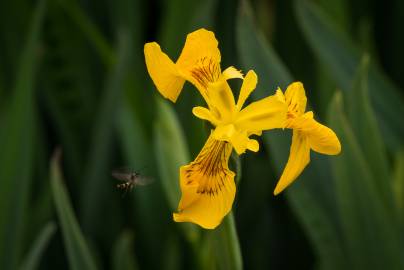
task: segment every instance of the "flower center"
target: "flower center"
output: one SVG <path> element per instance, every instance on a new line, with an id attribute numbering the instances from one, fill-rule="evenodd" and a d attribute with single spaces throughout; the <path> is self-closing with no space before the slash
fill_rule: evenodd
<path id="1" fill-rule="evenodd" d="M 220 64 L 214 61 L 210 58 L 205 57 L 203 58 L 198 60 L 196 65 L 195 66 L 191 71 L 192 76 L 203 88 L 207 89 L 209 83 L 212 83 L 218 80 L 221 74 Z"/>

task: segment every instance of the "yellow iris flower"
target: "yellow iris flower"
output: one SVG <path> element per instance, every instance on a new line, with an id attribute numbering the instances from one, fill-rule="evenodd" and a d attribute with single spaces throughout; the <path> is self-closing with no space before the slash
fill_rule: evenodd
<path id="1" fill-rule="evenodd" d="M 201 151 L 193 162 L 180 168 L 180 184 L 182 195 L 178 208 L 178 213 L 174 213 L 174 220 L 178 222 L 193 222 L 205 228 L 212 229 L 219 225 L 224 216 L 230 212 L 235 195 L 236 189 L 234 181 L 234 173 L 228 167 L 228 163 L 233 147 L 238 154 L 243 154 L 247 149 L 258 152 L 259 146 L 257 141 L 248 137 L 252 135 L 260 135 L 264 129 L 283 128 L 286 122 L 287 107 L 282 92 L 278 90 L 276 94 L 252 103 L 244 108 L 243 106 L 248 97 L 255 88 L 257 83 L 257 76 L 253 71 L 249 71 L 243 81 L 237 104 L 227 80 L 233 78 L 243 78 L 242 74 L 233 67 L 228 68 L 222 74 L 220 66 L 220 53 L 218 49 L 218 43 L 213 33 L 204 29 L 200 29 L 188 35 L 184 48 L 176 64 L 161 51 L 160 46 L 154 42 L 146 44 L 144 49 L 147 68 L 154 83 L 161 94 L 172 101 L 176 102 L 186 79 L 195 85 L 207 103 L 208 108 L 200 107 L 195 107 L 192 112 L 199 118 L 210 121 L 215 127 Z"/>
<path id="2" fill-rule="evenodd" d="M 298 177 L 310 161 L 310 149 L 322 154 L 333 155 L 339 154 L 341 150 L 341 145 L 335 133 L 329 128 L 317 122 L 313 117 L 313 111 L 305 112 L 307 100 L 303 85 L 299 82 L 295 82 L 288 86 L 284 96 L 284 99 L 288 107 L 286 128 L 293 129 L 292 143 L 291 145 L 289 159 L 280 179 L 277 184 L 273 194 L 277 195 L 282 191 Z"/>
<path id="3" fill-rule="evenodd" d="M 323 154 L 336 155 L 341 151 L 341 145 L 335 133 L 330 129 L 314 120 L 312 111 L 305 113 L 307 98 L 302 84 L 298 82 L 290 84 L 284 95 L 281 90 L 277 90 L 276 94 L 252 103 L 243 108 L 244 103 L 255 88 L 258 80 L 254 71 L 249 71 L 245 77 L 232 66 L 222 72 L 220 65 L 221 57 L 217 41 L 213 33 L 204 29 L 200 29 L 188 35 L 182 52 L 175 64 L 164 52 L 156 42 L 146 43 L 144 50 L 146 63 L 148 71 L 159 92 L 174 103 L 180 94 L 186 80 L 191 82 L 198 90 L 206 102 L 208 108 L 196 106 L 193 110 L 194 115 L 201 119 L 209 121 L 215 126 L 203 148 L 194 161 L 180 168 L 180 183 L 182 195 L 178 208 L 178 212 L 173 215 L 175 222 L 193 222 L 205 228 L 212 229 L 219 225 L 224 216 L 230 212 L 236 191 L 234 180 L 235 173 L 228 169 L 228 161 L 233 148 L 240 155 L 248 149 L 255 152 L 259 150 L 259 145 L 256 140 L 250 139 L 250 135 L 261 135 L 262 131 L 277 128 L 288 128 L 293 129 L 293 135 L 289 159 L 282 175 L 273 193 L 277 195 L 297 178 L 310 161 L 310 149 Z M 226 80 L 239 77 L 243 82 L 237 103 Z"/>

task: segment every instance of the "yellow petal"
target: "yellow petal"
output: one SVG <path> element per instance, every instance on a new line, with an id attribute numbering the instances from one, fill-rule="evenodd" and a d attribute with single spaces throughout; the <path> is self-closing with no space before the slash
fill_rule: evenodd
<path id="1" fill-rule="evenodd" d="M 290 113 L 294 115 L 295 116 L 300 116 L 305 112 L 307 100 L 305 93 L 305 91 L 302 83 L 300 82 L 295 82 L 291 84 L 290 84 L 287 89 L 285 93 L 285 96 L 286 102 L 288 106 L 288 113 Z"/>
<path id="2" fill-rule="evenodd" d="M 146 43 L 144 47 L 144 51 L 146 64 L 148 71 L 155 85 L 160 93 L 166 98 L 175 103 L 183 87 L 185 80 L 181 76 L 175 65 L 166 54 L 162 52 L 160 47 L 155 41 L 150 43 Z"/>
<path id="3" fill-rule="evenodd" d="M 243 79 L 243 74 L 238 70 L 232 66 L 231 66 L 224 70 L 222 74 L 225 80 L 232 79 L 236 78 Z"/>
<path id="4" fill-rule="evenodd" d="M 278 182 L 274 191 L 274 195 L 276 195 L 283 191 L 286 187 L 290 185 L 301 173 L 310 161 L 310 148 L 307 137 L 304 136 L 301 132 L 297 130 L 293 130 L 292 144 L 291 145 L 289 158 L 285 168 L 279 181 Z"/>
<path id="5" fill-rule="evenodd" d="M 249 139 L 248 143 L 247 148 L 248 149 L 254 152 L 258 152 L 259 150 L 259 145 L 258 141 L 253 139 Z"/>
<path id="6" fill-rule="evenodd" d="M 341 149 L 341 145 L 338 138 L 334 132 L 329 128 L 319 123 L 313 119 L 313 114 L 311 111 L 306 113 L 301 117 L 293 121 L 293 128 L 297 129 L 304 133 L 307 137 L 309 142 L 310 147 L 315 151 L 323 154 L 332 155 L 336 155 L 340 153 Z"/>
<path id="7" fill-rule="evenodd" d="M 245 77 L 241 88 L 238 100 L 237 105 L 238 110 L 240 110 L 251 93 L 256 87 L 258 79 L 256 73 L 252 70 L 250 70 Z"/>
<path id="8" fill-rule="evenodd" d="M 281 101 L 277 95 L 273 95 L 252 103 L 240 111 L 237 116 L 236 123 L 237 128 L 241 130 L 245 130 L 251 133 L 255 133 L 259 131 L 272 129 L 277 128 L 283 128 L 286 122 L 286 118 L 287 108 L 285 103 Z"/>
<path id="9" fill-rule="evenodd" d="M 226 125 L 221 125 L 217 126 L 212 135 L 217 140 L 229 142 L 234 148 L 238 155 L 243 154 L 247 149 L 256 152 L 259 150 L 259 145 L 257 141 L 249 138 L 247 132 L 242 130 L 237 130 L 233 124 L 228 124 Z"/>
<path id="10" fill-rule="evenodd" d="M 204 29 L 200 29 L 188 34 L 183 50 L 176 64 L 181 73 L 184 78 L 194 84 L 207 102 L 208 103 L 206 92 L 209 84 L 218 81 L 221 76 L 221 72 L 220 63 L 221 59 L 220 52 L 218 48 L 218 43 L 213 32 Z"/>
<path id="11" fill-rule="evenodd" d="M 216 118 L 222 122 L 228 122 L 232 121 L 236 108 L 234 97 L 229 85 L 226 80 L 220 80 L 219 82 L 210 84 L 207 92 L 209 101 L 208 105 L 210 106 L 211 111 Z"/>
<path id="12" fill-rule="evenodd" d="M 187 35 L 186 41 L 180 56 L 177 61 L 177 64 L 180 69 L 185 71 L 193 69 L 195 65 L 203 59 L 208 59 L 216 63 L 220 63 L 221 59 L 220 52 L 218 48 L 218 43 L 213 32 L 207 30 L 202 28 L 191 33 Z"/>
<path id="13" fill-rule="evenodd" d="M 211 113 L 207 108 L 199 106 L 195 107 L 194 107 L 192 111 L 195 116 L 203 120 L 206 120 L 210 122 L 214 125 L 216 126 L 218 123 L 218 121 Z"/>
<path id="14" fill-rule="evenodd" d="M 230 211 L 234 200 L 236 189 L 234 181 L 234 173 L 228 169 L 228 162 L 232 149 L 231 145 L 225 142 L 215 140 L 211 135 L 205 145 L 195 160 L 188 165 L 182 166 L 180 170 L 180 183 L 182 195 L 178 208 L 178 213 L 174 213 L 173 217 L 176 222 L 192 222 L 206 229 L 213 229 L 219 225 L 221 221 Z"/>

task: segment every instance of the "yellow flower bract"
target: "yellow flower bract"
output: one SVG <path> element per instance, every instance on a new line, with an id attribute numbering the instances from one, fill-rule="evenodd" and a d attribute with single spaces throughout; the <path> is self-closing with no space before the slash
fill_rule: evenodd
<path id="1" fill-rule="evenodd" d="M 254 135 L 259 136 L 266 130 L 285 127 L 293 129 L 293 137 L 290 156 L 283 174 L 275 190 L 276 195 L 295 180 L 309 162 L 310 149 L 324 154 L 337 154 L 340 150 L 340 145 L 338 139 L 333 131 L 315 121 L 312 112 L 305 113 L 306 98 L 302 84 L 298 83 L 290 84 L 284 95 L 280 89 L 273 94 L 244 106 L 248 98 L 255 89 L 259 79 L 253 70 L 248 71 L 245 77 L 235 67 L 229 67 L 222 72 L 220 64 L 221 56 L 214 33 L 204 29 L 200 29 L 188 35 L 183 49 L 178 59 L 175 63 L 164 53 L 156 42 L 147 43 L 144 48 L 145 58 L 148 71 L 154 83 L 161 95 L 173 102 L 177 100 L 183 88 L 184 82 L 188 81 L 194 85 L 205 100 L 207 107 L 194 107 L 192 111 L 195 116 L 201 119 L 209 121 L 214 127 L 205 145 L 194 161 L 180 168 L 180 183 L 182 195 L 178 208 L 178 212 L 173 214 L 174 220 L 178 222 L 193 222 L 204 228 L 212 229 L 219 225 L 224 216 L 230 212 L 234 200 L 236 189 L 234 181 L 235 174 L 228 167 L 228 161 L 233 148 L 239 156 L 247 150 L 255 152 L 259 150 L 258 140 L 249 138 Z M 227 80 L 236 78 L 243 80 L 237 103 Z"/>

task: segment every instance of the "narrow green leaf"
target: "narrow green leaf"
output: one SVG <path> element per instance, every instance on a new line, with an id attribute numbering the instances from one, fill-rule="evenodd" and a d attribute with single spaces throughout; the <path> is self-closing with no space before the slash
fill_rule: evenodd
<path id="1" fill-rule="evenodd" d="M 157 180 L 152 185 L 133 191 L 133 206 L 135 210 L 137 225 L 137 238 L 143 245 L 144 252 L 150 254 L 162 252 L 163 246 L 160 242 L 167 236 L 169 227 L 166 222 L 171 222 L 169 208 L 165 199 L 164 192 L 159 184 L 157 168 L 153 153 L 152 139 L 145 128 L 141 123 L 137 110 L 130 109 L 126 100 L 120 107 L 118 118 L 116 122 L 118 129 L 125 161 L 132 166 L 138 167 L 142 167 L 146 166 L 144 174 Z M 161 260 L 154 260 L 153 257 L 145 259 L 155 268 L 161 268 L 163 263 Z M 156 107 L 153 98 L 149 103 L 151 107 Z"/>
<path id="2" fill-rule="evenodd" d="M 135 254 L 133 248 L 133 234 L 127 231 L 125 231 L 120 235 L 115 244 L 113 249 L 112 262 L 113 264 L 112 269 L 117 270 L 134 270 L 139 269 L 138 265 L 135 258 Z"/>
<path id="3" fill-rule="evenodd" d="M 391 177 L 389 170 L 387 155 L 378 124 L 372 108 L 370 102 L 368 90 L 368 68 L 370 63 L 369 56 L 365 55 L 362 60 L 357 72 L 352 89 L 346 94 L 347 113 L 347 117 L 350 124 L 370 169 L 372 170 L 373 178 L 384 199 L 383 200 L 387 205 L 389 210 L 393 209 L 393 205 L 391 185 Z"/>
<path id="4" fill-rule="evenodd" d="M 56 230 L 56 225 L 52 222 L 48 222 L 44 227 L 34 242 L 29 252 L 21 265 L 20 270 L 33 270 L 38 269 L 39 264 L 44 252 Z"/>
<path id="5" fill-rule="evenodd" d="M 156 102 L 158 110 L 156 122 L 154 128 L 154 140 L 155 154 L 160 177 L 162 181 L 163 189 L 169 202 L 171 211 L 176 211 L 178 203 L 181 197 L 179 179 L 179 173 L 180 167 L 187 164 L 190 160 L 186 143 L 182 128 L 173 109 L 168 105 L 166 101 L 159 97 Z M 198 233 L 195 226 L 188 224 L 180 224 L 181 228 L 183 228 L 188 239 L 192 244 L 196 244 Z"/>
<path id="6" fill-rule="evenodd" d="M 83 223 L 83 228 L 85 231 L 89 230 L 96 220 L 102 216 L 103 209 L 103 205 L 109 203 L 103 199 L 110 186 L 106 180 L 110 173 L 110 169 L 107 165 L 110 154 L 114 126 L 113 122 L 118 111 L 120 101 L 122 96 L 123 80 L 126 74 L 128 65 L 127 61 L 130 48 L 130 42 L 126 32 L 120 32 L 118 43 L 118 58 L 117 63 L 110 75 L 107 81 L 99 106 L 97 118 L 94 127 L 92 135 L 92 144 L 88 160 L 87 168 L 84 177 L 81 204 Z"/>
<path id="7" fill-rule="evenodd" d="M 241 252 L 236 229 L 233 213 L 229 213 L 223 220 L 221 225 L 212 232 L 213 248 L 214 252 L 218 269 L 222 270 L 229 269 L 239 270 L 243 269 L 242 259 Z"/>
<path id="8" fill-rule="evenodd" d="M 331 178 L 329 174 L 328 164 L 322 159 L 312 156 L 312 162 L 305 170 L 297 182 L 285 192 L 293 210 L 299 218 L 316 252 L 319 261 L 324 261 L 329 269 L 341 269 L 343 265 L 343 254 L 341 245 L 334 219 L 333 198 L 329 189 Z M 255 99 L 267 96 L 279 86 L 284 89 L 292 80 L 290 73 L 277 56 L 271 46 L 267 44 L 263 36 L 255 27 L 250 7 L 244 1 L 240 7 L 237 25 L 237 36 L 239 56 L 244 67 L 253 68 L 259 76 L 259 83 L 257 88 L 253 93 Z M 290 137 L 285 134 L 275 131 L 262 134 L 264 142 L 269 151 L 269 160 L 274 163 L 277 174 L 280 175 L 286 163 L 289 152 L 290 142 Z"/>
<path id="9" fill-rule="evenodd" d="M 181 196 L 179 185 L 179 167 L 185 165 L 190 161 L 190 159 L 182 128 L 172 108 L 166 101 L 159 98 L 157 98 L 157 117 L 154 128 L 154 136 L 155 154 L 159 171 L 161 177 L 163 187 L 166 194 L 172 211 L 176 210 Z"/>
<path id="10" fill-rule="evenodd" d="M 64 241 L 64 245 L 66 250 L 69 263 L 71 269 L 76 270 L 86 269 L 88 270 L 97 269 L 96 265 L 91 255 L 90 251 L 82 233 L 73 211 L 66 189 L 63 183 L 62 174 L 60 168 L 60 153 L 58 150 L 52 158 L 50 167 L 52 194 L 60 224 Z"/>
<path id="11" fill-rule="evenodd" d="M 361 150 L 354 133 L 345 116 L 342 105 L 342 98 L 341 93 L 337 93 L 334 98 L 332 105 L 329 112 L 331 126 L 339 136 L 342 147 L 342 153 L 334 159 L 333 166 L 336 179 L 335 184 L 336 196 L 343 236 L 349 263 L 351 268 L 358 269 L 364 269 L 368 268 L 377 269 L 383 268 L 394 269 L 399 269 L 404 266 L 401 255 L 402 247 L 398 232 L 398 227 L 389 210 L 383 201 L 383 199 L 375 183 L 372 172 Z M 387 180 L 384 184 L 388 184 Z"/>
<path id="12" fill-rule="evenodd" d="M 253 92 L 256 99 L 265 97 L 271 94 L 273 94 L 278 86 L 286 90 L 287 85 L 292 82 L 292 76 L 274 51 L 270 44 L 269 45 L 261 32 L 257 31 L 252 18 L 252 10 L 246 1 L 241 1 L 237 23 L 237 33 L 238 53 L 243 67 L 245 71 L 252 69 L 257 73 L 259 80 L 256 90 Z"/>
<path id="13" fill-rule="evenodd" d="M 164 248 L 164 254 L 162 259 L 163 261 L 164 269 L 169 270 L 176 270 L 181 268 L 181 264 L 184 258 L 185 257 L 182 248 L 181 250 L 180 236 L 177 234 L 170 234 L 167 238 L 166 242 L 163 244 Z M 195 268 L 199 269 L 197 265 Z"/>
<path id="14" fill-rule="evenodd" d="M 404 151 L 400 151 L 397 155 L 395 165 L 394 175 L 393 182 L 393 190 L 396 213 L 396 214 L 401 225 L 401 228 L 404 228 L 404 173 Z"/>
<path id="15" fill-rule="evenodd" d="M 333 25 L 323 13 L 314 4 L 309 1 L 295 1 L 295 8 L 297 19 L 304 35 L 315 53 L 330 70 L 339 87 L 344 91 L 349 91 L 351 88 L 351 83 L 357 67 L 360 61 L 360 53 L 354 46 L 350 40 Z M 403 97 L 398 90 L 384 75 L 375 65 L 370 64 L 368 81 L 370 98 L 372 104 L 375 109 L 379 124 L 383 133 L 384 140 L 390 150 L 394 151 L 396 147 L 402 145 L 402 134 L 404 134 L 404 128 L 398 115 L 404 115 Z"/>
<path id="16" fill-rule="evenodd" d="M 119 58 L 119 56 L 115 56 L 114 51 L 109 44 L 104 38 L 102 34 L 94 24 L 84 12 L 76 1 L 59 0 L 57 1 L 66 12 L 70 16 L 72 20 L 89 40 L 94 47 L 98 54 L 100 55 L 101 59 L 106 67 L 111 67 L 114 65 L 116 58 Z"/>
<path id="17" fill-rule="evenodd" d="M 0 257 L 0 269 L 15 269 L 21 255 L 21 246 L 24 233 L 24 225 L 32 175 L 33 157 L 35 134 L 35 128 L 36 114 L 34 101 L 35 97 L 34 91 L 35 75 L 35 71 L 39 68 L 37 63 L 39 43 L 45 8 L 45 1 L 39 1 L 34 11 L 33 16 L 25 45 L 22 51 L 11 101 L 6 111 L 5 126 L 0 133 L 0 139 L 2 146 L 0 153 Z"/>

